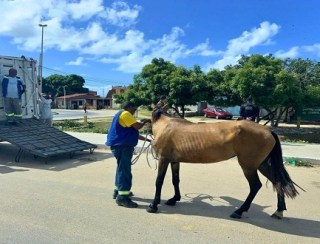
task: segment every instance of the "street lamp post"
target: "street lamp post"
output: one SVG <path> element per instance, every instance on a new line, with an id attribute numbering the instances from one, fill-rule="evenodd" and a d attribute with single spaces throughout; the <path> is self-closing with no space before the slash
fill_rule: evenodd
<path id="1" fill-rule="evenodd" d="M 64 108 L 66 109 L 67 108 L 66 103 L 66 93 L 65 86 L 63 86 L 64 96 Z"/>
<path id="2" fill-rule="evenodd" d="M 103 110 L 105 108 L 104 99 L 104 89 L 102 89 L 103 93 L 102 102 L 103 102 L 102 106 Z"/>
<path id="3" fill-rule="evenodd" d="M 42 30 L 41 43 L 41 50 L 39 64 L 39 79 L 40 83 L 39 85 L 42 93 L 42 75 L 43 59 L 43 39 L 44 27 L 47 27 L 47 24 L 39 24 L 39 28 L 40 26 Z"/>

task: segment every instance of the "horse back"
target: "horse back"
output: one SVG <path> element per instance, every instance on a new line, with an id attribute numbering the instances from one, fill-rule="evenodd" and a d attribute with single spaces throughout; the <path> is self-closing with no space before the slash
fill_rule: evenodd
<path id="1" fill-rule="evenodd" d="M 166 158 L 171 161 L 197 163 L 212 163 L 217 162 L 238 156 L 239 162 L 248 160 L 251 161 L 250 156 L 259 158 L 260 162 L 267 157 L 274 144 L 274 140 L 268 128 L 250 121 L 225 121 L 214 123 L 203 123 L 197 124 L 180 120 L 167 120 L 158 127 L 159 131 L 155 131 L 155 139 L 153 145 L 158 156 Z M 262 148 L 267 146 L 267 150 Z"/>

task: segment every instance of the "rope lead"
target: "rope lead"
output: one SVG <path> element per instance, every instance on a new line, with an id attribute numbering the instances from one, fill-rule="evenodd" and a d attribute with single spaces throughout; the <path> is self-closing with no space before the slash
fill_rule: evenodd
<path id="1" fill-rule="evenodd" d="M 149 142 L 148 146 L 147 144 L 147 139 L 151 139 L 152 140 L 154 139 L 152 135 L 151 134 L 147 134 L 145 137 L 145 139 L 141 148 L 137 156 L 131 161 L 131 165 L 132 165 L 136 164 L 140 157 L 143 152 L 146 152 L 146 159 L 149 167 L 152 168 L 149 159 L 149 152 L 155 160 L 156 161 L 155 164 L 156 165 L 155 170 L 157 169 L 157 160 L 158 160 L 157 156 L 156 156 L 152 146 L 152 142 Z"/>

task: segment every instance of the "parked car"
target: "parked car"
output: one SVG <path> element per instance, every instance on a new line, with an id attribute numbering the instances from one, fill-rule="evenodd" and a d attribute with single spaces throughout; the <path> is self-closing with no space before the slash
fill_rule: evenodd
<path id="1" fill-rule="evenodd" d="M 204 109 L 203 108 L 203 113 L 205 117 L 212 117 L 218 119 L 232 119 L 233 116 L 232 113 L 229 112 L 220 107 L 208 107 Z"/>

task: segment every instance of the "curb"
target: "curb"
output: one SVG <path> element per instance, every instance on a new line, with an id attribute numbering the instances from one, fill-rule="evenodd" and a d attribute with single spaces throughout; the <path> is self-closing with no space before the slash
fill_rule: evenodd
<path id="1" fill-rule="evenodd" d="M 300 161 L 312 164 L 313 165 L 320 165 L 320 159 L 318 158 L 311 158 L 299 157 L 293 156 L 283 155 L 283 160 L 284 162 L 288 162 L 289 160 Z M 97 145 L 97 149 L 109 149 L 111 148 L 103 144 L 94 144 Z M 139 151 L 140 151 L 142 147 L 139 145 L 138 145 L 134 148 Z"/>

